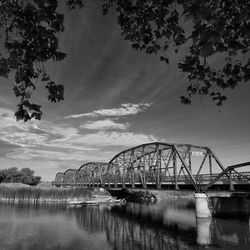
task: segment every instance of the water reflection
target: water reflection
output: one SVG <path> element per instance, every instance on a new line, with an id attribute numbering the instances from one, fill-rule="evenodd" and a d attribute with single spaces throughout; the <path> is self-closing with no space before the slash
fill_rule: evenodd
<path id="1" fill-rule="evenodd" d="M 197 218 L 196 223 L 197 221 L 197 243 L 200 245 L 211 245 L 212 241 L 211 234 L 211 224 L 212 218 Z"/>
<path id="2" fill-rule="evenodd" d="M 189 240 L 196 237 L 195 228 L 188 228 L 184 229 L 175 224 L 165 225 L 164 220 L 156 213 L 151 214 L 150 212 L 141 206 L 133 204 L 132 206 L 127 206 L 102 207 L 102 209 L 95 207 L 88 207 L 74 212 L 77 218 L 77 222 L 82 229 L 90 232 L 101 231 L 105 231 L 107 241 L 112 247 L 112 249 L 132 250 L 133 249 L 179 249 L 183 247 L 187 247 L 191 243 L 195 244 L 195 241 Z M 185 237 L 188 241 L 185 243 Z"/>
<path id="3" fill-rule="evenodd" d="M 243 220 L 219 219 L 215 218 L 203 219 L 196 219 L 194 208 L 187 206 L 179 206 L 174 203 L 157 205 L 129 204 L 126 206 L 104 207 L 95 208 L 91 207 L 74 211 L 80 227 L 91 232 L 98 230 L 106 232 L 107 241 L 111 244 L 113 249 L 121 250 L 134 249 L 200 249 L 200 247 L 205 247 L 208 249 L 250 249 L 249 219 Z"/>
<path id="4" fill-rule="evenodd" d="M 72 250 L 99 250 L 101 245 L 102 250 L 107 250 L 111 249 L 106 240 L 105 233 L 97 234 L 95 233 L 89 234 L 77 226 L 75 214 L 67 213 L 66 207 L 56 206 L 23 206 L 0 204 L 0 250 Z"/>
<path id="5" fill-rule="evenodd" d="M 122 206 L 107 206 L 76 208 L 67 209 L 62 206 L 33 206 L 0 204 L 0 249 L 10 250 L 19 249 L 23 250 L 36 249 L 46 249 L 51 250 L 58 249 L 91 250 L 95 249 L 108 250 L 148 250 L 155 249 L 159 250 L 178 249 L 250 249 L 249 219 L 245 220 L 217 219 L 196 219 L 193 205 L 188 201 L 177 200 L 154 204 L 139 204 L 133 203 Z"/>
<path id="6" fill-rule="evenodd" d="M 210 219 L 197 219 L 197 243 L 204 246 L 210 246 L 212 245 L 217 246 L 223 249 L 250 249 L 250 236 L 249 223 L 249 219 L 237 220 L 214 219 L 208 218 Z"/>

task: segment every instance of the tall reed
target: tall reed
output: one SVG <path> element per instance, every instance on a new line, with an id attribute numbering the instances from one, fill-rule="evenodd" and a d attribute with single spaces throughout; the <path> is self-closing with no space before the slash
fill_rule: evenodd
<path id="1" fill-rule="evenodd" d="M 91 196 L 91 191 L 85 188 L 78 187 L 74 188 L 57 188 L 53 187 L 49 188 L 45 188 L 26 186 L 8 186 L 0 185 L 0 200 L 4 201 L 15 202 L 34 202 L 32 203 L 41 202 L 67 202 L 67 200 L 72 199 L 85 199 Z"/>

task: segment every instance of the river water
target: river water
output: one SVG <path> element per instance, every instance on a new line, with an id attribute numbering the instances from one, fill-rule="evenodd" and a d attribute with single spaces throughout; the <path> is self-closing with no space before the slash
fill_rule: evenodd
<path id="1" fill-rule="evenodd" d="M 128 250 L 169 249 L 173 250 L 178 249 L 231 249 L 250 250 L 250 223 L 249 218 L 241 219 L 221 219 L 217 218 L 209 219 L 196 219 L 194 205 L 190 202 L 182 199 L 152 204 L 129 203 L 125 205 L 107 206 L 91 206 L 80 208 L 67 208 L 61 205 L 52 205 L 0 204 L 0 250 L 38 250 L 42 249 L 51 250 L 119 250 Z"/>

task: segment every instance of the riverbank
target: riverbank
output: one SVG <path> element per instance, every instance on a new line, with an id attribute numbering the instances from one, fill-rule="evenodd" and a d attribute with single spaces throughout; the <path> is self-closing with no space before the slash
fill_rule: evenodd
<path id="1" fill-rule="evenodd" d="M 97 191 L 95 191 L 80 187 L 72 188 L 57 188 L 52 186 L 50 187 L 34 186 L 30 186 L 18 183 L 6 183 L 4 184 L 0 184 L 0 201 L 5 202 L 16 202 L 39 203 L 67 203 L 67 201 L 72 199 L 77 200 L 85 199 L 90 197 Z"/>
<path id="2" fill-rule="evenodd" d="M 129 189 L 123 188 L 125 189 L 108 189 L 108 190 L 112 195 L 122 199 L 126 198 L 127 201 L 146 201 L 153 202 L 172 199 L 183 199 L 188 200 L 194 202 L 194 192 L 192 191 L 186 191 L 166 190 L 155 190 L 139 189 L 133 190 L 135 189 Z"/>

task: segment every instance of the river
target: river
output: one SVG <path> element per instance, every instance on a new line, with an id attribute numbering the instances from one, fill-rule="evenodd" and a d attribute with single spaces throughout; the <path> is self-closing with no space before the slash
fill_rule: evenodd
<path id="1" fill-rule="evenodd" d="M 250 223 L 249 218 L 241 219 L 222 219 L 218 218 L 208 219 L 196 219 L 194 205 L 189 201 L 181 200 L 171 200 L 154 204 L 129 203 L 125 205 L 107 206 L 92 206 L 80 208 L 67 208 L 62 205 L 6 204 L 0 204 L 0 250 L 38 250 L 42 249 L 51 250 L 119 250 L 143 250 L 154 249 L 158 250 L 169 249 L 173 250 L 178 249 L 231 249 L 250 250 Z"/>

